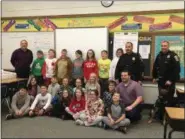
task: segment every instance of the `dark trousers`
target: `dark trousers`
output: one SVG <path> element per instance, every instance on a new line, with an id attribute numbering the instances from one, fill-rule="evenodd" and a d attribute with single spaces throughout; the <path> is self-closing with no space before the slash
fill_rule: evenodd
<path id="1" fill-rule="evenodd" d="M 129 120 L 130 119 L 131 122 L 135 122 L 136 121 L 141 120 L 141 114 L 142 108 L 142 104 L 140 104 L 138 105 L 130 111 L 126 111 L 126 116 Z M 125 108 L 128 106 L 130 105 L 125 105 Z"/>
<path id="2" fill-rule="evenodd" d="M 44 83 L 43 76 L 33 76 L 36 78 L 38 86 L 39 85 L 45 84 Z"/>
<path id="3" fill-rule="evenodd" d="M 166 81 L 167 80 L 160 79 L 158 82 L 158 90 L 162 89 L 160 88 L 167 89 L 168 90 L 168 94 L 164 96 L 164 98 L 167 102 L 167 106 L 173 106 L 174 99 L 175 87 L 175 83 L 173 83 L 169 86 L 167 86 L 165 85 Z M 159 94 L 160 96 L 160 93 Z"/>
<path id="4" fill-rule="evenodd" d="M 108 78 L 100 78 L 99 81 L 101 88 L 101 99 L 103 97 L 103 93 L 108 89 Z"/>
<path id="5" fill-rule="evenodd" d="M 16 69 L 15 71 L 17 75 L 18 78 L 29 78 L 30 70 L 30 68 L 23 68 L 19 69 Z"/>

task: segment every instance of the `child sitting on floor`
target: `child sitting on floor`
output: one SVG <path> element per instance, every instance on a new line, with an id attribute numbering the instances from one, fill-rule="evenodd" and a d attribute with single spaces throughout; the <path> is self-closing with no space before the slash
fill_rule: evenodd
<path id="1" fill-rule="evenodd" d="M 104 126 L 105 129 L 107 129 L 107 126 L 113 129 L 117 129 L 123 132 L 124 133 L 126 133 L 127 128 L 130 123 L 130 120 L 126 118 L 125 114 L 125 110 L 124 105 L 120 104 L 120 94 L 118 93 L 114 93 L 112 98 L 113 102 L 111 106 L 109 107 L 108 112 L 108 116 L 103 118 L 103 121 L 105 125 Z"/>
<path id="2" fill-rule="evenodd" d="M 11 108 L 10 112 L 11 113 L 6 116 L 6 120 L 12 119 L 15 118 L 20 118 L 27 115 L 29 111 L 30 100 L 30 96 L 28 95 L 27 88 L 25 87 L 20 87 L 19 91 L 13 96 L 11 106 L 12 110 Z"/>
<path id="3" fill-rule="evenodd" d="M 65 110 L 66 107 L 70 107 L 69 106 L 71 102 L 71 97 L 68 91 L 69 90 L 64 90 L 62 93 L 56 94 L 52 100 L 52 110 L 51 115 L 59 118 L 62 118 L 63 120 L 72 119 L 72 116 L 68 114 Z"/>
<path id="4" fill-rule="evenodd" d="M 85 111 L 84 111 L 81 113 L 80 114 L 76 121 L 76 124 L 79 125 L 91 126 L 95 125 L 99 125 L 99 124 L 102 120 L 103 117 L 102 117 L 104 109 L 103 101 L 100 99 L 98 95 L 99 95 L 98 90 L 93 90 L 90 92 L 90 96 L 87 102 Z"/>
<path id="5" fill-rule="evenodd" d="M 67 108 L 65 109 L 69 114 L 73 116 L 73 117 L 75 120 L 78 116 L 79 118 L 80 113 L 84 110 L 85 110 L 85 103 L 84 92 L 83 94 L 82 90 L 78 89 L 76 89 L 75 94 L 75 96 L 71 102 L 69 107 L 65 107 Z"/>
<path id="6" fill-rule="evenodd" d="M 48 94 L 49 92 L 52 96 L 53 98 L 58 92 L 59 94 L 60 89 L 60 85 L 58 83 L 57 77 L 55 76 L 54 75 L 51 79 L 51 83 L 48 88 Z"/>
<path id="7" fill-rule="evenodd" d="M 45 85 L 41 85 L 41 93 L 37 95 L 34 101 L 31 106 L 29 113 L 29 116 L 41 116 L 47 114 L 51 109 L 51 102 L 52 98 L 51 93 L 50 95 L 47 91 L 47 86 Z"/>

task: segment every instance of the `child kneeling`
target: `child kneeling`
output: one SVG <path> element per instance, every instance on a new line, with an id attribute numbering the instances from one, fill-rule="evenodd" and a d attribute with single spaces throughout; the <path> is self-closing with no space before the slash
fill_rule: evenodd
<path id="1" fill-rule="evenodd" d="M 28 96 L 27 88 L 25 87 L 20 87 L 19 91 L 13 96 L 11 106 L 12 110 L 11 108 L 10 112 L 11 113 L 6 116 L 6 120 L 12 119 L 15 118 L 19 118 L 27 115 L 29 111 L 30 99 L 31 101 L 29 94 Z"/>
<path id="2" fill-rule="evenodd" d="M 44 85 L 42 85 L 41 88 L 41 93 L 37 95 L 34 101 L 31 106 L 29 113 L 29 116 L 40 116 L 48 114 L 48 113 L 51 109 L 52 108 L 51 105 L 52 96 L 47 91 L 47 87 Z"/>
<path id="3" fill-rule="evenodd" d="M 125 113 L 125 109 L 123 105 L 121 104 L 120 103 L 120 94 L 118 93 L 114 93 L 112 98 L 113 102 L 111 106 L 109 107 L 108 112 L 108 117 L 104 117 L 103 120 L 103 121 L 105 125 L 104 127 L 106 130 L 107 126 L 111 128 L 116 130 L 117 129 L 123 132 L 124 133 L 126 133 L 127 127 L 129 124 L 130 126 L 130 120 L 126 118 Z"/>

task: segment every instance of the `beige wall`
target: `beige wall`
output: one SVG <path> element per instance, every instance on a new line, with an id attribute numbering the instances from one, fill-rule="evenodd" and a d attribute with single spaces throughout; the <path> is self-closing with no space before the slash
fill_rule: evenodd
<path id="1" fill-rule="evenodd" d="M 122 12 L 141 11 L 160 10 L 179 9 L 183 9 L 184 7 L 184 2 L 182 1 L 166 1 L 168 2 L 162 1 L 115 1 L 113 5 L 109 8 L 105 8 L 101 5 L 100 1 L 67 1 L 37 1 L 3 1 L 2 4 L 2 16 L 5 17 L 9 17 L 30 16 L 34 16 L 55 15 L 63 15 L 80 14 L 101 13 Z"/>

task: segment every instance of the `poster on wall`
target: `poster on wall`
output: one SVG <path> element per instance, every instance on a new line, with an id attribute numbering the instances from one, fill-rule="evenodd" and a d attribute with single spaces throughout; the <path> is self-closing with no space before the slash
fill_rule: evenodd
<path id="1" fill-rule="evenodd" d="M 137 52 L 138 40 L 138 32 L 126 32 L 128 33 L 122 32 L 115 32 L 114 35 L 114 40 L 113 49 L 114 47 L 113 52 L 114 52 L 113 56 L 115 56 L 116 51 L 118 48 L 122 48 L 124 51 L 125 53 L 125 46 L 127 42 L 132 42 L 133 44 L 133 51 L 136 52 Z"/>
<path id="2" fill-rule="evenodd" d="M 180 77 L 183 78 L 184 78 L 184 67 L 185 69 L 184 64 L 184 36 L 180 35 L 182 36 L 178 35 L 179 36 L 156 36 L 155 39 L 155 58 L 160 51 L 161 49 L 161 41 L 165 41 L 163 40 L 169 41 L 170 45 L 170 50 L 175 52 L 180 58 L 180 66 L 181 70 Z"/>

